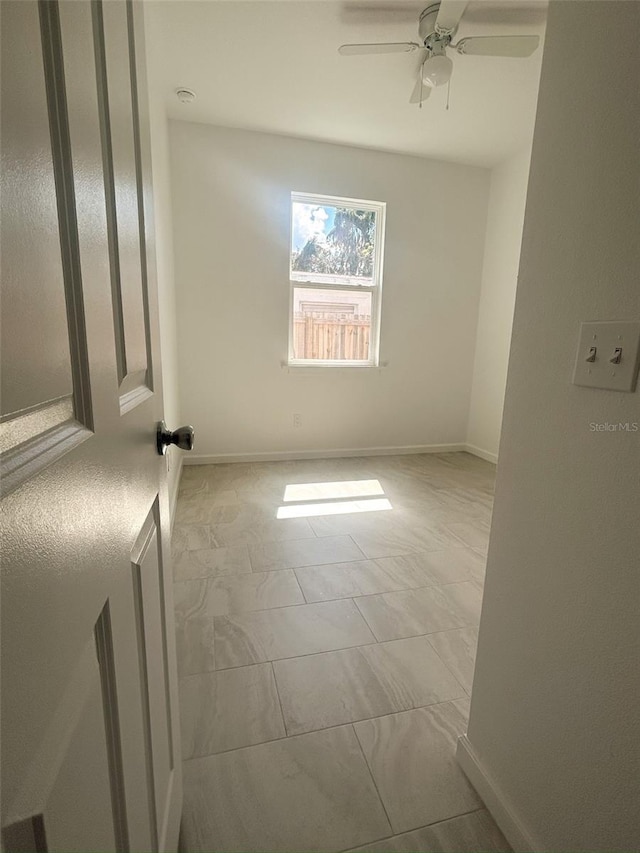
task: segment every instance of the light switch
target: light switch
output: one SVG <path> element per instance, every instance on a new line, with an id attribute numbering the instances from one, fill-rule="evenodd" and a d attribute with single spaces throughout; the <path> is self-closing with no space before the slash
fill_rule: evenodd
<path id="1" fill-rule="evenodd" d="M 635 390 L 640 358 L 640 322 L 630 322 L 604 321 L 582 323 L 573 379 L 573 384 L 611 390 L 631 392 Z"/>

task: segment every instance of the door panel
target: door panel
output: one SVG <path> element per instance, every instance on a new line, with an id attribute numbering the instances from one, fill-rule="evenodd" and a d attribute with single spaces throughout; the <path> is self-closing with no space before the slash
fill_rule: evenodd
<path id="1" fill-rule="evenodd" d="M 107 754 L 98 661 L 91 640 L 71 679 L 67 699 L 58 713 L 53 715 L 50 727 L 43 742 L 38 767 L 39 779 L 31 781 L 32 794 L 37 794 L 39 801 L 23 802 L 22 807 L 32 812 L 31 817 L 5 829 L 4 838 L 6 850 L 62 850 L 73 851 L 122 849 L 116 847 L 115 829 L 111 811 L 102 807 L 110 798 L 110 778 Z"/>
<path id="2" fill-rule="evenodd" d="M 2 344 L 2 416 L 11 415 L 55 399 L 69 397 L 73 391 L 56 195 L 42 51 L 24 51 L 24 41 L 40 42 L 40 24 L 37 7 L 30 3 L 10 3 L 5 11 L 2 37 L 2 76 L 11 78 L 3 88 L 2 109 L 2 157 L 6 167 L 3 171 L 2 202 L 2 221 L 7 239 L 2 249 L 10 254 L 3 262 L 9 274 L 3 277 Z M 41 343 L 42 350 L 25 352 L 20 340 L 20 315 L 29 314 L 31 332 Z M 23 281 L 38 281 L 37 299 L 32 289 L 23 287 Z M 12 30 L 22 32 L 22 39 L 11 39 L 9 35 Z M 25 186 L 24 175 L 31 177 Z"/>
<path id="3" fill-rule="evenodd" d="M 62 763 L 50 791 L 42 816 L 47 849 L 83 852 L 88 848 L 99 850 L 122 849 L 116 846 L 115 823 L 112 812 L 101 806 L 110 799 L 111 785 L 107 756 L 101 691 L 97 663 L 94 659 L 90 689 L 69 743 L 64 751 Z"/>
<path id="4" fill-rule="evenodd" d="M 0 425 L 0 467 L 2 474 L 2 817 L 4 850 L 174 850 L 177 845 L 181 800 L 177 699 L 166 471 L 155 447 L 155 428 L 162 415 L 156 291 L 155 287 L 141 6 L 114 0 L 105 3 L 4 0 L 0 6 L 2 38 L 2 197 L 11 201 L 9 216 L 2 218 L 2 308 L 10 328 L 3 340 L 3 384 L 9 411 Z M 111 120 L 111 99 L 105 102 L 100 49 L 104 19 L 104 45 L 118 71 L 117 92 L 129 92 L 120 115 Z M 113 281 L 122 286 L 123 340 L 114 321 Z M 27 80 L 26 101 L 20 102 L 21 81 Z M 45 197 L 35 186 L 44 174 Z M 104 145 L 108 125 L 112 142 Z"/>
<path id="5" fill-rule="evenodd" d="M 48 16 L 39 16 L 37 4 L 9 2 L 2 10 L 2 412 L 0 419 L 0 452 L 2 456 L 0 488 L 3 494 L 88 436 L 93 422 L 87 376 L 87 360 L 83 302 L 77 271 L 77 233 L 68 203 L 69 182 L 64 173 L 64 163 L 69 157 L 68 138 L 60 132 L 64 104 L 59 104 L 53 80 L 56 75 L 56 34 L 50 31 Z M 41 29 L 46 27 L 48 50 L 24 50 L 25 42 L 40 43 Z M 25 335 L 35 342 L 35 346 L 25 346 Z"/>
<path id="6" fill-rule="evenodd" d="M 173 783 L 173 751 L 171 725 L 171 707 L 169 686 L 166 626 L 164 620 L 164 576 L 157 524 L 157 506 L 154 507 L 144 525 L 133 550 L 132 561 L 132 576 L 138 633 L 138 648 L 140 659 L 141 682 L 145 715 L 145 734 L 150 810 L 153 817 L 152 830 L 155 842 L 161 836 Z"/>
<path id="7" fill-rule="evenodd" d="M 126 784 L 123 757 L 120 712 L 118 705 L 117 666 L 114 651 L 113 632 L 111 614 L 111 601 L 106 601 L 94 630 L 97 657 L 99 668 L 105 734 L 110 782 L 111 813 L 113 824 L 115 850 L 122 851 L 130 850 L 126 794 Z M 136 818 L 136 823 L 145 824 L 144 813 Z M 149 838 L 145 835 L 145 840 L 149 843 Z"/>
<path id="8" fill-rule="evenodd" d="M 136 401 L 140 399 L 140 389 L 148 386 L 148 320 L 146 314 L 146 274 L 144 252 L 144 212 L 140 193 L 141 173 L 137 100 L 131 84 L 132 74 L 135 70 L 135 47 L 130 8 L 123 3 L 108 2 L 95 4 L 95 32 L 101 112 L 102 133 L 111 263 L 114 328 L 122 411 L 128 410 L 134 392 Z"/>

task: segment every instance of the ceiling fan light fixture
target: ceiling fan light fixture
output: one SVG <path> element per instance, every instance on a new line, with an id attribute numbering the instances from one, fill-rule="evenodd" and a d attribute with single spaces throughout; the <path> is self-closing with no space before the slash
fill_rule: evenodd
<path id="1" fill-rule="evenodd" d="M 453 63 L 451 59 L 443 54 L 439 54 L 426 60 L 423 66 L 422 75 L 424 85 L 434 88 L 447 84 L 450 80 L 453 68 Z"/>

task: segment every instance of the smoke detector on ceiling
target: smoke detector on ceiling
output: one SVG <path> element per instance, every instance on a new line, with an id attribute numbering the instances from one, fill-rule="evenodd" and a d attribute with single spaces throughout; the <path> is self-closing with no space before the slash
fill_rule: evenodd
<path id="1" fill-rule="evenodd" d="M 183 87 L 179 87 L 181 88 L 176 89 L 175 93 L 180 102 L 185 104 L 189 104 L 193 102 L 196 98 L 196 94 L 193 90 Z"/>

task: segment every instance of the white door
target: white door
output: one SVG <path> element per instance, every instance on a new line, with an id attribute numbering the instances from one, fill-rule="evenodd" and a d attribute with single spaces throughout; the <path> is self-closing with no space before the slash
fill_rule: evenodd
<path id="1" fill-rule="evenodd" d="M 2 5 L 2 414 L 0 422 L 2 534 L 2 822 L 4 851 L 163 851 L 177 848 L 182 791 L 181 782 L 165 460 L 155 451 L 155 427 L 162 413 L 141 6 L 120 0 L 102 2 L 3 0 Z"/>

